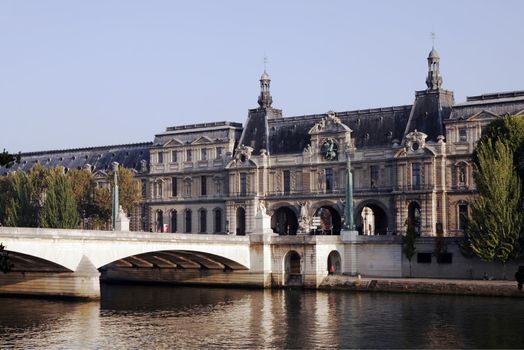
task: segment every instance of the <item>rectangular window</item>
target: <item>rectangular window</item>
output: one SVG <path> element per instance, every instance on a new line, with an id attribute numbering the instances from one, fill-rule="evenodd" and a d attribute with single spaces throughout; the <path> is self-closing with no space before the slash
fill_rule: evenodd
<path id="1" fill-rule="evenodd" d="M 446 253 L 441 253 L 437 255 L 437 263 L 442 264 L 451 264 L 452 262 L 452 253 L 444 252 Z"/>
<path id="2" fill-rule="evenodd" d="M 458 129 L 459 133 L 459 142 L 466 142 L 467 140 L 467 129 L 465 128 L 460 128 Z"/>
<path id="3" fill-rule="evenodd" d="M 289 194 L 290 192 L 290 171 L 288 170 L 284 170 L 283 173 L 283 184 L 284 192 L 285 194 Z"/>
<path id="4" fill-rule="evenodd" d="M 141 181 L 141 188 L 142 194 L 142 198 L 146 198 L 147 194 L 147 180 L 143 179 Z"/>
<path id="5" fill-rule="evenodd" d="M 331 168 L 326 168 L 325 171 L 326 179 L 325 177 L 326 183 L 326 192 L 330 193 L 331 192 L 333 191 L 333 169 Z"/>
<path id="6" fill-rule="evenodd" d="M 176 177 L 172 177 L 172 193 L 172 197 L 177 197 L 178 193 L 178 184 L 177 179 Z"/>
<path id="7" fill-rule="evenodd" d="M 177 163 L 178 161 L 178 151 L 173 150 L 172 153 L 172 163 Z"/>
<path id="8" fill-rule="evenodd" d="M 205 176 L 201 176 L 201 194 L 202 196 L 206 196 L 207 194 L 207 177 Z"/>
<path id="9" fill-rule="evenodd" d="M 421 164 L 419 163 L 413 163 L 412 166 L 412 188 L 415 189 L 419 189 L 421 184 Z"/>
<path id="10" fill-rule="evenodd" d="M 158 152 L 158 163 L 161 164 L 164 162 L 164 153 L 162 152 Z"/>
<path id="11" fill-rule="evenodd" d="M 187 150 L 186 153 L 186 161 L 192 161 L 192 150 Z"/>
<path id="12" fill-rule="evenodd" d="M 431 259 L 432 253 L 417 253 L 417 263 L 431 263 Z"/>
<path id="13" fill-rule="evenodd" d="M 223 154 L 223 147 L 217 147 L 216 150 L 216 156 L 217 160 L 218 158 L 222 158 Z"/>
<path id="14" fill-rule="evenodd" d="M 240 173 L 240 195 L 244 196 L 247 195 L 247 174 L 245 173 Z"/>
<path id="15" fill-rule="evenodd" d="M 208 159 L 208 155 L 207 150 L 208 149 L 205 148 L 201 149 L 201 160 L 206 160 Z"/>
<path id="16" fill-rule="evenodd" d="M 378 166 L 373 165 L 375 166 L 370 166 L 370 188 L 376 188 L 378 181 Z"/>
<path id="17" fill-rule="evenodd" d="M 461 230 L 465 230 L 468 216 L 468 205 L 466 204 L 459 204 L 458 207 L 458 228 Z"/>

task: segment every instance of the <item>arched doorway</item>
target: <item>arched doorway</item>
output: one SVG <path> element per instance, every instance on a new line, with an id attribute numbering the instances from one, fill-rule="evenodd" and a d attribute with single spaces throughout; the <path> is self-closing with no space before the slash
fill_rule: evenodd
<path id="1" fill-rule="evenodd" d="M 335 235 L 339 235 L 341 230 L 341 217 L 337 210 L 330 206 L 323 206 L 317 209 L 314 216 L 320 218 L 320 226 L 316 229 L 322 234 Z"/>
<path id="2" fill-rule="evenodd" d="M 271 216 L 271 227 L 274 233 L 278 233 L 280 235 L 296 235 L 298 227 L 298 221 L 295 213 L 290 208 L 286 207 L 281 207 Z"/>
<path id="3" fill-rule="evenodd" d="M 372 203 L 365 203 L 357 213 L 356 223 L 356 227 L 360 235 L 384 235 L 388 234 L 388 218 L 386 213 L 382 207 L 376 204 Z"/>
<path id="4" fill-rule="evenodd" d="M 246 216 L 245 209 L 242 207 L 238 207 L 236 213 L 236 234 L 239 235 L 245 235 L 246 233 Z"/>
<path id="5" fill-rule="evenodd" d="M 300 255 L 295 251 L 289 251 L 286 255 L 284 259 L 284 281 L 286 285 L 302 285 L 301 259 Z"/>
<path id="6" fill-rule="evenodd" d="M 408 220 L 407 224 L 413 227 L 414 227 L 417 236 L 419 236 L 421 232 L 421 222 L 422 224 L 421 211 L 420 206 L 418 202 L 412 201 L 414 202 L 409 203 L 408 208 Z"/>
<path id="7" fill-rule="evenodd" d="M 339 252 L 334 250 L 329 253 L 327 260 L 327 266 L 328 274 L 341 274 L 342 270 L 341 269 L 341 258 Z"/>

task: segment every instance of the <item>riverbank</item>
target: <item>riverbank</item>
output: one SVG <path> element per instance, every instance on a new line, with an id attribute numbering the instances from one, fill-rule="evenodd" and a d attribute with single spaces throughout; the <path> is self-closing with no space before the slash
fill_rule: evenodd
<path id="1" fill-rule="evenodd" d="M 517 297 L 524 298 L 524 291 L 518 291 L 516 281 L 502 280 L 476 280 L 432 279 L 408 278 L 384 278 L 364 277 L 360 278 L 351 276 L 341 275 L 332 275 L 325 278 L 319 287 L 320 290 L 344 290 L 368 292 L 418 293 L 419 294 L 437 294 L 460 295 L 492 296 Z"/>

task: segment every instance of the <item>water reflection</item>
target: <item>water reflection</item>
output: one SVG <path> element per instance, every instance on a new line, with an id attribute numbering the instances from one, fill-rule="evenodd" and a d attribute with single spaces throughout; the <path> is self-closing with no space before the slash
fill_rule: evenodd
<path id="1" fill-rule="evenodd" d="M 158 286 L 102 286 L 102 302 L 77 303 L 56 301 L 4 298 L 0 299 L 0 347 L 33 348 L 171 348 L 175 347 L 190 348 L 203 347 L 210 348 L 384 348 L 524 348 L 523 320 L 524 299 L 414 295 L 358 294 L 340 292 L 318 292 L 294 290 L 258 290 L 216 289 Z"/>

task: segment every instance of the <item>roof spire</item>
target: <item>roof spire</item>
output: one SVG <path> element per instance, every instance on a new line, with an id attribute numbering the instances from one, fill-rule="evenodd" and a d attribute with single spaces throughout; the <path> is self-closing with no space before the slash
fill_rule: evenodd
<path id="1" fill-rule="evenodd" d="M 261 91 L 258 100 L 258 104 L 259 104 L 261 108 L 270 108 L 272 104 L 272 98 L 270 92 L 270 83 L 271 79 L 266 71 L 267 60 L 268 61 L 266 56 L 264 56 L 264 71 L 260 79 L 260 85 Z"/>
<path id="2" fill-rule="evenodd" d="M 427 86 L 429 90 L 437 90 L 441 88 L 443 80 L 440 74 L 439 65 L 440 58 L 434 46 L 435 34 L 434 32 L 431 32 L 431 37 L 433 42 L 432 49 L 429 54 L 427 59 L 428 63 L 428 75 L 426 81 Z"/>

